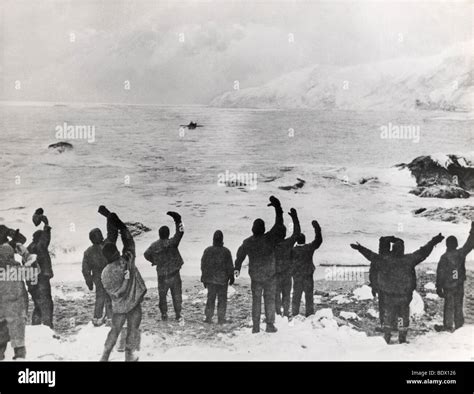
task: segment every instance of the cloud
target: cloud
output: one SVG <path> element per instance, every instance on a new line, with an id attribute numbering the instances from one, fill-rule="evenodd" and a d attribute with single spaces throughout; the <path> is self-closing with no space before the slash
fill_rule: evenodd
<path id="1" fill-rule="evenodd" d="M 59 2 L 51 0 L 33 4 L 6 0 L 1 9 L 5 23 L 3 62 L 4 84 L 1 99 L 24 100 L 126 102 L 139 102 L 168 104 L 205 103 L 217 95 L 232 88 L 235 79 L 243 87 L 259 85 L 290 71 L 319 63 L 342 65 L 363 63 L 407 55 L 420 56 L 435 53 L 455 42 L 470 39 L 470 3 L 440 3 L 317 2 L 279 1 L 260 3 L 245 1 L 209 1 L 151 2 L 147 1 L 79 2 Z M 15 90 L 15 80 L 22 80 L 22 90 Z M 128 92 L 122 87 L 125 80 L 130 81 L 131 88 Z M 288 41 L 291 34 L 295 42 Z"/>

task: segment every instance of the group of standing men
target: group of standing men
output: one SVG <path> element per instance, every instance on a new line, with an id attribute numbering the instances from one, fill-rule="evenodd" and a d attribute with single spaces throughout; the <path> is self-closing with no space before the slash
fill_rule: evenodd
<path id="1" fill-rule="evenodd" d="M 317 221 L 313 220 L 314 239 L 308 243 L 301 229 L 296 209 L 292 208 L 288 213 L 292 220 L 292 233 L 288 238 L 280 201 L 271 195 L 269 205 L 275 209 L 275 224 L 266 232 L 265 223 L 260 217 L 253 222 L 251 236 L 245 239 L 238 249 L 235 262 L 229 249 L 225 248 L 223 232 L 218 230 L 214 233 L 213 245 L 205 249 L 201 259 L 202 281 L 207 290 L 207 301 L 205 309 L 205 322 L 211 324 L 217 300 L 218 324 L 226 324 L 227 290 L 239 276 L 243 262 L 248 256 L 251 284 L 253 333 L 260 333 L 262 297 L 265 311 L 266 332 L 276 333 L 275 318 L 276 313 L 289 318 L 299 314 L 302 294 L 305 293 L 305 316 L 314 314 L 314 272 L 313 255 L 322 243 L 321 229 Z M 110 212 L 105 206 L 100 206 L 98 212 L 106 218 L 107 235 L 105 239 L 99 228 L 91 229 L 89 236 L 92 245 L 85 251 L 82 264 L 82 272 L 88 288 L 96 291 L 93 325 L 100 326 L 108 319 L 111 329 L 106 340 L 101 360 L 107 362 L 126 322 L 125 339 L 125 361 L 137 361 L 135 351 L 139 348 L 142 313 L 141 304 L 147 291 L 144 281 L 135 264 L 136 254 L 134 239 L 128 228 L 115 213 Z M 406 342 L 409 319 L 409 307 L 416 285 L 416 266 L 427 258 L 434 247 L 445 238 L 440 234 L 412 254 L 405 254 L 403 239 L 392 236 L 380 238 L 378 254 L 357 243 L 350 245 L 370 261 L 369 277 L 374 296 L 378 296 L 381 328 L 388 344 L 394 330 L 398 331 L 400 343 Z M 0 270 L 28 267 L 35 270 L 34 278 L 27 279 L 26 284 L 34 304 L 32 324 L 43 324 L 53 328 L 53 307 L 50 279 L 54 276 L 48 249 L 51 238 L 51 228 L 43 210 L 39 207 L 32 216 L 35 227 L 44 224 L 43 229 L 35 232 L 31 243 L 25 248 L 26 238 L 18 231 L 0 224 Z M 170 229 L 166 226 L 160 227 L 158 240 L 145 251 L 144 257 L 156 267 L 158 280 L 159 304 L 162 320 L 168 320 L 167 293 L 171 292 L 176 321 L 182 322 L 182 283 L 180 273 L 183 261 L 178 248 L 185 231 L 179 213 L 169 211 L 175 223 L 175 234 L 170 239 Z M 445 299 L 443 326 L 436 326 L 437 331 L 453 331 L 464 324 L 462 308 L 466 275 L 465 264 L 466 256 L 474 247 L 474 223 L 467 242 L 459 249 L 456 237 L 447 237 L 447 248 L 438 265 L 436 286 L 438 295 Z M 11 342 L 17 360 L 26 358 L 25 337 L 28 297 L 24 279 L 0 281 L 0 360 L 4 359 L 7 343 Z M 122 242 L 122 251 L 118 251 L 117 244 L 119 234 Z M 22 264 L 15 262 L 14 253 L 21 256 Z"/>
<path id="2" fill-rule="evenodd" d="M 427 258 L 435 246 L 443 240 L 444 236 L 440 233 L 419 249 L 412 253 L 406 254 L 403 240 L 393 236 L 381 237 L 379 241 L 379 251 L 376 253 L 359 244 L 351 244 L 352 248 L 359 251 L 362 255 L 370 261 L 369 279 L 373 294 L 378 297 L 380 322 L 385 341 L 390 344 L 392 332 L 398 332 L 399 343 L 406 343 L 410 318 L 410 307 L 417 280 L 415 267 Z M 467 256 L 474 247 L 474 222 L 472 222 L 469 237 L 463 246 L 459 249 L 457 238 L 450 235 L 446 240 L 446 252 L 442 255 L 437 267 L 436 286 L 437 294 L 444 299 L 444 314 L 443 325 L 436 325 L 435 330 L 452 332 L 464 324 L 463 308 L 464 284 L 466 277 L 465 261 Z"/>
<path id="3" fill-rule="evenodd" d="M 43 223 L 43 228 L 34 232 L 32 241 L 26 248 L 24 245 L 28 239 L 17 230 L 12 229 L 0 224 L 0 268 L 4 277 L 0 281 L 0 360 L 4 359 L 8 341 L 14 349 L 14 359 L 22 359 L 26 358 L 25 335 L 25 330 L 28 308 L 28 293 L 30 294 L 34 305 L 32 316 L 32 325 L 38 325 L 42 324 L 53 328 L 53 304 L 50 280 L 53 276 L 51 260 L 48 248 L 51 240 L 51 228 L 43 210 L 39 207 L 33 215 L 33 223 L 37 226 Z M 22 263 L 18 263 L 15 259 L 15 253 L 21 256 Z"/>

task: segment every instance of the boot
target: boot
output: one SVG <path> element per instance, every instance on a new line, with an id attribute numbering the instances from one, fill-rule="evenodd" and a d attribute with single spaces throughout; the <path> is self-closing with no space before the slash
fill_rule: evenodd
<path id="1" fill-rule="evenodd" d="M 139 360 L 139 357 L 134 354 L 133 350 L 126 349 L 125 352 L 125 361 L 128 362 L 135 362 Z"/>
<path id="2" fill-rule="evenodd" d="M 0 346 L 0 361 L 3 361 L 5 358 L 5 353 L 7 346 L 7 342 L 3 343 L 1 343 Z"/>
<path id="3" fill-rule="evenodd" d="M 446 331 L 446 327 L 445 329 L 444 325 L 436 324 L 434 327 L 435 331 L 439 332 Z"/>
<path id="4" fill-rule="evenodd" d="M 260 332 L 260 326 L 258 326 L 254 325 L 252 329 L 252 333 L 255 334 Z"/>
<path id="5" fill-rule="evenodd" d="M 207 317 L 204 319 L 204 323 L 211 324 L 212 324 L 212 319 L 211 317 Z"/>
<path id="6" fill-rule="evenodd" d="M 21 359 L 19 360 L 24 360 L 26 357 L 26 347 L 22 346 L 23 347 L 18 347 L 14 348 L 14 355 L 13 359 L 16 360 Z"/>
<path id="7" fill-rule="evenodd" d="M 407 332 L 405 331 L 400 331 L 399 334 L 399 342 L 400 344 L 405 343 L 407 343 Z"/>
<path id="8" fill-rule="evenodd" d="M 100 362 L 105 362 L 109 361 L 109 359 L 112 349 L 110 349 L 104 348 L 104 350 L 100 360 Z"/>
<path id="9" fill-rule="evenodd" d="M 274 324 L 270 323 L 267 323 L 266 328 L 266 332 L 269 333 L 276 333 L 278 331 Z"/>
<path id="10" fill-rule="evenodd" d="M 233 321 L 224 318 L 222 319 L 218 319 L 218 325 L 222 325 L 231 323 Z"/>
<path id="11" fill-rule="evenodd" d="M 389 343 L 390 345 L 391 336 L 391 332 L 389 331 L 385 331 L 384 334 L 384 339 L 388 345 Z"/>
<path id="12" fill-rule="evenodd" d="M 104 324 L 104 319 L 102 318 L 93 318 L 92 321 L 93 326 L 95 327 L 99 327 Z"/>
<path id="13" fill-rule="evenodd" d="M 168 315 L 166 314 L 162 314 L 162 321 L 167 321 L 168 319 Z"/>

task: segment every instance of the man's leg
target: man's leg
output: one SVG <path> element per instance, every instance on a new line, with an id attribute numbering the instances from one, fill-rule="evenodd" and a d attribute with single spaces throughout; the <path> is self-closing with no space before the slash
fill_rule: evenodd
<path id="1" fill-rule="evenodd" d="M 170 289 L 171 289 L 171 294 L 176 317 L 176 320 L 179 320 L 181 318 L 182 302 L 182 282 L 181 277 L 179 272 L 173 277 L 172 281 Z"/>
<path id="2" fill-rule="evenodd" d="M 314 300 L 313 296 L 314 290 L 314 280 L 312 275 L 305 278 L 304 284 L 305 300 L 305 307 L 306 317 L 310 316 L 310 315 L 314 314 Z"/>
<path id="3" fill-rule="evenodd" d="M 377 297 L 378 295 L 378 302 L 379 314 L 380 326 L 383 327 L 384 325 L 384 318 L 385 314 L 384 309 L 384 295 L 382 292 L 378 292 Z"/>
<path id="4" fill-rule="evenodd" d="M 222 324 L 225 323 L 227 304 L 227 294 L 228 286 L 227 284 L 225 285 L 219 285 L 217 289 L 217 297 L 218 303 L 217 307 L 218 323 Z"/>
<path id="5" fill-rule="evenodd" d="M 142 311 L 141 302 L 133 309 L 127 315 L 127 334 L 125 350 L 125 361 L 138 361 L 138 357 L 135 356 L 133 352 L 139 348 L 140 338 L 140 326 L 142 318 Z"/>
<path id="6" fill-rule="evenodd" d="M 282 312 L 282 274 L 277 272 L 276 277 L 276 288 L 275 303 L 276 313 L 280 315 Z"/>
<path id="7" fill-rule="evenodd" d="M 258 333 L 260 330 L 261 306 L 262 302 L 263 286 L 260 282 L 251 281 L 252 301 L 252 313 L 253 329 L 253 333 Z"/>
<path id="8" fill-rule="evenodd" d="M 397 326 L 397 306 L 392 296 L 388 295 L 384 295 L 384 324 L 383 328 L 384 332 L 384 338 L 388 345 L 390 343 L 391 335 L 392 330 L 395 330 Z"/>
<path id="9" fill-rule="evenodd" d="M 42 321 L 41 315 L 40 300 L 39 284 L 38 283 L 35 285 L 30 285 L 28 286 L 28 290 L 32 298 L 33 304 L 34 304 L 34 308 L 32 314 L 32 325 L 40 325 Z M 39 277 L 38 280 L 39 282 Z"/>
<path id="10" fill-rule="evenodd" d="M 100 361 L 108 361 L 113 348 L 114 347 L 121 332 L 122 328 L 125 323 L 127 319 L 127 314 L 114 314 L 112 318 L 112 324 L 111 329 L 107 337 L 105 342 L 104 351 Z"/>
<path id="11" fill-rule="evenodd" d="M 456 329 L 462 327 L 464 323 L 463 305 L 464 293 L 464 285 L 460 285 L 456 290 L 454 298 L 454 328 Z"/>
<path id="12" fill-rule="evenodd" d="M 217 293 L 217 285 L 208 283 L 210 284 L 207 284 L 207 300 L 205 310 L 206 322 L 210 323 L 212 322 L 212 318 L 214 314 L 215 304 Z"/>
<path id="13" fill-rule="evenodd" d="M 453 331 L 454 329 L 454 307 L 455 309 L 454 300 L 454 291 L 451 289 L 446 289 L 445 291 L 444 304 L 444 312 L 443 323 L 445 330 L 449 331 Z"/>
<path id="14" fill-rule="evenodd" d="M 2 320 L 1 322 L 0 320 L 0 361 L 3 361 L 5 357 L 5 353 L 7 346 L 8 343 L 10 339 L 8 328 L 6 320 Z"/>
<path id="15" fill-rule="evenodd" d="M 15 318 L 13 319 L 7 318 L 7 323 L 11 346 L 13 347 L 14 351 L 14 359 L 26 359 L 25 336 L 26 318 L 19 317 L 21 318 Z"/>
<path id="16" fill-rule="evenodd" d="M 283 315 L 289 317 L 290 315 L 290 306 L 291 296 L 292 280 L 291 276 L 287 273 L 285 273 L 282 279 L 281 284 L 282 299 L 283 311 Z"/>
<path id="17" fill-rule="evenodd" d="M 299 314 L 300 307 L 302 294 L 303 290 L 303 279 L 301 278 L 293 278 L 293 288 L 292 309 L 292 315 L 295 316 Z"/>
<path id="18" fill-rule="evenodd" d="M 264 284 L 264 288 L 263 292 L 266 320 L 266 326 L 267 324 L 266 331 L 269 332 L 275 332 L 277 331 L 274 325 L 275 321 L 275 305 L 276 283 L 276 278 L 274 275 L 271 279 L 267 280 Z"/>
<path id="19" fill-rule="evenodd" d="M 41 277 L 41 275 L 38 279 L 38 285 L 39 299 L 38 301 L 41 313 L 41 320 L 42 324 L 53 328 L 53 309 L 54 309 L 51 291 L 50 279 L 46 277 Z"/>
<path id="20" fill-rule="evenodd" d="M 410 319 L 410 308 L 409 306 L 411 301 L 411 297 L 401 297 L 400 303 L 398 307 L 399 321 L 399 325 L 398 329 L 399 333 L 399 343 L 405 343 L 407 340 L 407 336 Z"/>
<path id="21" fill-rule="evenodd" d="M 101 284 L 97 285 L 96 283 L 95 302 L 94 311 L 94 324 L 99 325 L 102 323 L 102 319 L 104 315 L 104 310 L 106 298 L 105 299 L 106 294 L 105 290 Z"/>
<path id="22" fill-rule="evenodd" d="M 168 316 L 167 298 L 168 288 L 168 283 L 166 279 L 162 276 L 158 276 L 158 283 L 159 303 L 159 307 L 162 317 L 163 320 L 166 320 Z"/>

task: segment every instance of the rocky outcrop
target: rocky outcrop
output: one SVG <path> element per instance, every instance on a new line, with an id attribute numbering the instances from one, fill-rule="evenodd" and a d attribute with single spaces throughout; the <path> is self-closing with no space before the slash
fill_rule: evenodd
<path id="1" fill-rule="evenodd" d="M 296 190 L 301 188 L 305 185 L 306 181 L 300 178 L 296 178 L 298 182 L 292 185 L 286 186 L 279 186 L 278 188 L 281 190 L 289 191 L 290 190 Z"/>
<path id="2" fill-rule="evenodd" d="M 429 219 L 429 220 L 456 223 L 468 222 L 474 220 L 474 206 L 464 205 L 466 206 L 461 206 L 449 208 L 438 207 L 428 208 L 422 208 L 414 210 L 413 214 L 418 217 L 423 217 Z"/>
<path id="3" fill-rule="evenodd" d="M 425 187 L 418 187 L 410 191 L 410 193 L 420 197 L 431 198 L 442 198 L 446 199 L 461 198 L 470 198 L 470 193 L 459 187 L 455 186 L 437 185 Z"/>
<path id="4" fill-rule="evenodd" d="M 147 232 L 151 231 L 151 229 L 143 224 L 139 222 L 125 222 L 126 225 L 131 234 L 135 237 Z"/>
<path id="5" fill-rule="evenodd" d="M 417 187 L 409 192 L 421 197 L 450 198 L 468 198 L 474 190 L 474 166 L 472 160 L 463 156 L 451 154 L 445 155 L 437 155 L 421 156 L 416 158 L 407 164 L 403 163 L 396 166 L 400 169 L 408 169 L 416 181 Z"/>

